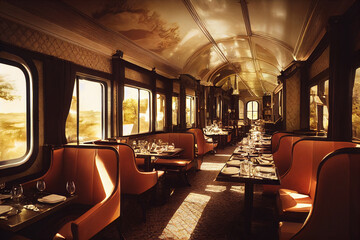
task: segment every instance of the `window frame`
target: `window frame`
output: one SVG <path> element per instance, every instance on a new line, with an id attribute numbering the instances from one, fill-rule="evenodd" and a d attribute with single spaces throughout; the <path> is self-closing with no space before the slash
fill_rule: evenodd
<path id="1" fill-rule="evenodd" d="M 260 119 L 259 112 L 260 114 L 260 105 L 258 101 L 254 100 L 251 100 L 247 102 L 246 105 L 246 117 L 251 120 L 256 120 Z M 248 116 L 249 110 L 248 110 L 249 108 L 248 107 L 249 103 L 253 103 L 254 101 L 257 105 L 257 117 L 258 118 L 254 119 L 253 118 L 254 111 L 251 111 L 252 118 L 249 118 Z"/>
<path id="2" fill-rule="evenodd" d="M 19 68 L 23 73 L 25 77 L 26 91 L 26 149 L 25 153 L 22 157 L 0 161 L 0 171 L 2 172 L 7 171 L 11 169 L 15 169 L 15 171 L 22 171 L 22 169 L 27 169 L 35 160 L 37 156 L 38 150 L 39 139 L 38 128 L 38 84 L 38 77 L 36 69 L 32 62 L 21 58 L 20 56 L 10 54 L 11 58 L 7 55 L 3 56 L 0 53 L 0 63 L 8 65 Z"/>
<path id="3" fill-rule="evenodd" d="M 80 74 L 76 74 L 74 85 L 76 86 L 75 92 L 76 91 L 77 102 L 76 109 L 76 123 L 77 127 L 76 132 L 76 141 L 72 141 L 68 143 L 72 143 L 76 142 L 78 144 L 80 143 L 79 139 L 80 131 L 79 119 L 80 113 L 79 109 L 80 105 L 79 96 L 80 90 L 80 83 L 79 85 L 80 80 L 90 81 L 91 82 L 100 83 L 102 91 L 101 95 L 102 103 L 101 124 L 101 139 L 105 139 L 108 135 L 108 110 L 109 108 L 108 103 L 109 89 L 108 84 L 109 86 L 108 81 L 104 79 L 100 79 L 94 76 L 84 76 Z M 85 142 L 88 141 L 87 139 Z M 96 140 L 98 139 L 93 139 Z"/>
<path id="4" fill-rule="evenodd" d="M 125 94 L 125 87 L 133 88 L 138 90 L 138 129 L 136 134 L 133 134 L 125 135 L 123 131 L 124 121 L 124 117 L 123 117 L 122 118 L 121 129 L 122 127 L 122 136 L 133 136 L 147 134 L 153 132 L 153 114 L 156 114 L 154 113 L 153 112 L 153 93 L 151 90 L 144 87 L 141 87 L 136 85 L 124 84 L 123 90 Z M 139 112 L 140 106 L 140 90 L 143 90 L 149 92 L 149 131 L 147 132 L 141 132 L 140 134 L 140 115 L 139 117 L 140 111 Z M 121 111 L 122 116 L 124 115 L 123 110 L 122 108 L 122 113 Z M 124 95 L 123 101 L 125 100 L 125 96 Z M 129 80 L 132 81 L 134 80 Z"/>

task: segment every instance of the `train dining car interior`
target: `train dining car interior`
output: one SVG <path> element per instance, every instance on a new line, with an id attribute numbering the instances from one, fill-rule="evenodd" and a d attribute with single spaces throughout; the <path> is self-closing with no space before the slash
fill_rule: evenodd
<path id="1" fill-rule="evenodd" d="M 0 0 L 0 239 L 281 239 L 360 239 L 360 50 L 360 0 L 132 0 Z"/>

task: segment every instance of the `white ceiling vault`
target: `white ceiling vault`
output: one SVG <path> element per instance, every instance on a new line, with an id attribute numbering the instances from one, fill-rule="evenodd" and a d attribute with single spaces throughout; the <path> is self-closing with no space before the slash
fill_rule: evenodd
<path id="1" fill-rule="evenodd" d="M 155 67 L 158 72 L 167 76 L 176 77 L 182 74 L 188 74 L 199 80 L 205 85 L 213 84 L 227 90 L 236 86 L 240 90 L 247 90 L 251 95 L 260 97 L 273 91 L 277 84 L 277 76 L 295 60 L 306 60 L 325 33 L 329 16 L 342 14 L 355 0 L 336 1 L 332 0 L 173 0 L 62 0 L 53 1 L 27 0 L 8 1 L 1 0 L 8 3 L 7 10 L 2 9 L 2 15 L 18 13 L 17 19 L 26 16 L 12 9 L 11 5 L 37 16 L 31 19 L 23 19 L 28 24 L 36 25 L 51 32 L 50 23 L 68 30 L 71 34 L 52 32 L 57 35 L 67 35 L 62 37 L 76 41 L 76 36 L 86 38 L 96 50 L 108 55 L 114 54 L 117 49 L 123 50 L 125 59 L 149 69 Z M 47 24 L 41 23 L 40 19 L 45 19 Z"/>

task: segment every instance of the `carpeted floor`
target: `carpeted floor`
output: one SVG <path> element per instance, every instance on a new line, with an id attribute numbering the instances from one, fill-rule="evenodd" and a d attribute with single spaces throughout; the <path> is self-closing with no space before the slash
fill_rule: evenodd
<path id="1" fill-rule="evenodd" d="M 228 183 L 215 181 L 216 176 L 223 165 L 233 151 L 235 147 L 227 147 L 224 149 L 218 150 L 216 154 L 208 154 L 204 157 L 201 170 L 190 174 L 189 179 L 191 186 L 186 186 L 176 177 L 169 177 L 167 180 L 173 190 L 172 194 L 168 199 L 165 204 L 158 206 L 154 204 L 150 205 L 146 212 L 146 222 L 142 222 L 142 214 L 140 206 L 135 199 L 129 199 L 122 201 L 122 218 L 121 229 L 123 237 L 127 240 L 138 239 L 244 239 L 277 239 L 277 223 L 275 220 L 275 198 L 262 195 L 261 186 L 255 186 L 254 191 L 254 205 L 251 234 L 250 236 L 244 234 L 243 223 L 244 185 L 240 183 Z M 99 239 L 120 239 L 119 234 L 114 230 L 115 226 L 111 226 L 100 235 Z"/>

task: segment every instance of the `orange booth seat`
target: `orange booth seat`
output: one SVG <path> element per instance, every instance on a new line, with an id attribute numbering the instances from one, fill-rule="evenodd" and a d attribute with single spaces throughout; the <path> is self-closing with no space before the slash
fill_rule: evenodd
<path id="1" fill-rule="evenodd" d="M 183 150 L 179 155 L 173 158 L 160 158 L 156 159 L 155 164 L 155 168 L 158 169 L 163 170 L 167 172 L 171 171 L 175 171 L 179 173 L 183 176 L 188 184 L 187 174 L 189 170 L 195 168 L 195 139 L 194 134 L 190 133 L 161 133 L 149 135 L 143 138 L 149 142 L 150 142 L 154 139 L 161 139 L 163 142 L 174 143 L 176 148 L 182 148 Z"/>
<path id="2" fill-rule="evenodd" d="M 280 225 L 280 240 L 291 239 L 343 239 L 347 240 L 354 239 L 360 239 L 360 190 L 360 148 L 342 148 L 328 154 L 320 164 L 316 172 L 316 177 L 313 182 L 317 185 L 314 190 L 313 204 L 305 223 L 300 223 L 282 222 Z"/>
<path id="3" fill-rule="evenodd" d="M 208 142 L 206 141 L 202 130 L 198 128 L 191 128 L 193 129 L 189 129 L 188 132 L 193 133 L 195 137 L 195 141 L 197 146 L 197 158 L 198 156 L 197 163 L 197 169 L 200 169 L 202 163 L 202 159 L 205 154 L 209 152 L 214 151 L 214 149 L 217 145 L 217 143 Z"/>
<path id="4" fill-rule="evenodd" d="M 351 142 L 335 141 L 331 141 L 323 139 L 310 139 L 304 138 L 299 140 L 293 145 L 292 154 L 291 165 L 288 171 L 283 176 L 281 179 L 281 185 L 279 191 L 279 209 L 280 219 L 291 221 L 304 221 L 308 214 L 312 206 L 314 198 L 316 186 L 316 176 L 319 165 L 326 155 L 340 148 L 353 147 L 357 145 Z"/>
<path id="5" fill-rule="evenodd" d="M 114 146 L 112 147 L 116 148 L 119 154 L 120 163 L 121 195 L 133 195 L 138 197 L 138 200 L 141 205 L 143 216 L 143 220 L 146 221 L 146 205 L 145 200 L 146 196 L 143 196 L 153 189 L 158 182 L 159 178 L 164 175 L 164 171 L 158 171 L 144 172 L 139 170 L 136 164 L 135 155 L 134 150 L 130 146 L 125 143 L 110 142 L 104 141 L 99 140 L 94 142 L 97 144 Z"/>
<path id="6" fill-rule="evenodd" d="M 271 152 L 273 153 L 277 151 L 279 144 L 280 139 L 282 136 L 289 135 L 294 135 L 288 132 L 276 132 L 272 135 L 271 140 Z"/>
<path id="7" fill-rule="evenodd" d="M 303 136 L 293 135 L 284 135 L 280 137 L 279 142 L 277 149 L 277 151 L 273 153 L 273 157 L 274 163 L 278 170 L 279 175 L 282 176 L 287 172 L 291 165 L 292 151 L 293 144 L 302 138 L 303 138 Z"/>
<path id="8" fill-rule="evenodd" d="M 292 150 L 293 144 L 302 138 L 302 136 L 294 135 L 284 135 L 280 137 L 278 146 L 277 151 L 273 153 L 273 157 L 274 163 L 277 168 L 280 178 L 289 170 L 291 163 L 292 154 Z M 279 188 L 278 186 L 270 185 L 263 185 L 263 190 L 264 194 L 276 194 Z"/>
<path id="9" fill-rule="evenodd" d="M 71 180 L 75 181 L 76 190 L 75 194 L 77 194 L 76 203 L 88 206 L 91 208 L 74 220 L 65 223 L 58 231 L 57 237 L 61 239 L 89 239 L 115 220 L 119 218 L 120 214 L 120 187 L 119 164 L 119 157 L 118 153 L 114 148 L 106 146 L 69 145 L 60 148 L 51 150 L 51 164 L 49 169 L 45 175 L 39 179 L 44 179 L 46 186 L 46 191 L 58 194 L 66 195 L 66 181 Z M 24 184 L 25 187 L 34 187 L 37 179 Z"/>

